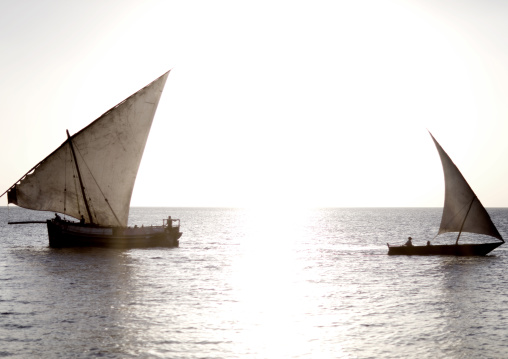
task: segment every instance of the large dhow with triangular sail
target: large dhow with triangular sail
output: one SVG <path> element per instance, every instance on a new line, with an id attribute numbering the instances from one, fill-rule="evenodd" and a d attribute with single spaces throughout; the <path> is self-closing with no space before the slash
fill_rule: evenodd
<path id="1" fill-rule="evenodd" d="M 47 220 L 50 247 L 90 246 L 137 247 L 164 246 L 178 246 L 181 234 L 179 220 L 169 217 L 156 226 L 127 227 L 131 197 L 138 170 L 152 123 L 169 71 L 168 72 L 112 108 L 79 132 L 71 136 L 67 130 L 67 140 L 52 153 L 36 165 L 4 193 L 8 193 L 8 202 L 28 209 L 57 212 L 80 220 L 80 222 L 66 220 L 56 214 L 54 219 Z"/>
<path id="2" fill-rule="evenodd" d="M 424 246 L 413 246 L 410 241 L 406 245 L 400 246 L 396 246 L 388 245 L 388 254 L 399 255 L 445 255 L 468 256 L 482 256 L 487 254 L 505 242 L 487 212 L 459 170 L 444 150 L 431 134 L 433 140 L 440 156 L 443 168 L 445 183 L 445 198 L 444 205 L 440 227 L 438 234 L 450 232 L 457 232 L 458 234 L 454 244 L 444 245 L 433 245 L 429 242 Z M 460 235 L 465 232 L 489 236 L 500 240 L 496 242 L 468 244 L 459 244 Z"/>

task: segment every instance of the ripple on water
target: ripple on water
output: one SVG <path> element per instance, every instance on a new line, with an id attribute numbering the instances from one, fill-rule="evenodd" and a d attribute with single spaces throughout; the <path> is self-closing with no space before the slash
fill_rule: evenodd
<path id="1" fill-rule="evenodd" d="M 5 238 L 0 242 L 0 356 L 18 358 L 41 356 L 54 358 L 83 357 L 133 358 L 137 357 L 208 358 L 366 358 L 503 357 L 508 351 L 505 341 L 508 325 L 507 279 L 504 269 L 508 264 L 505 247 L 498 248 L 492 256 L 481 258 L 417 257 L 387 256 L 386 242 L 401 243 L 409 235 L 422 243 L 435 235 L 440 216 L 438 209 L 348 209 L 292 210 L 263 212 L 228 209 L 138 209 L 131 211 L 139 223 L 156 223 L 168 213 L 181 220 L 184 233 L 179 249 L 107 250 L 85 249 L 53 250 L 48 247 L 44 226 L 27 228 L 0 226 L 0 231 Z M 493 213 L 494 222 L 508 217 L 508 210 L 496 209 Z"/>

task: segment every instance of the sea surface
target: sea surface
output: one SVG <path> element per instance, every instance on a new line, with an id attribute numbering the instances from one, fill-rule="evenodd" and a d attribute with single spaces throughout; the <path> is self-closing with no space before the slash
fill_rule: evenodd
<path id="1" fill-rule="evenodd" d="M 424 244 L 428 240 L 453 243 L 454 237 L 434 238 L 439 227 L 441 208 L 320 209 L 274 208 L 244 209 L 196 208 L 132 208 L 129 224 L 158 225 L 169 215 L 181 219 L 180 248 L 124 249 L 50 249 L 45 224 L 7 225 L 8 220 L 47 219 L 54 214 L 27 211 L 16 207 L 0 207 L 0 357 L 5 358 L 432 358 L 508 358 L 508 245 L 503 245 L 486 257 L 408 256 L 388 256 L 386 243 L 401 244 L 411 235 L 415 244 Z M 508 209 L 487 209 L 502 235 L 508 239 Z"/>

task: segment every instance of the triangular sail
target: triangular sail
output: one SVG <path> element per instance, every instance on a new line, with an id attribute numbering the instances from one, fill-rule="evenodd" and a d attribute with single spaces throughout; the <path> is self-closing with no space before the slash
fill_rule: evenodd
<path id="1" fill-rule="evenodd" d="M 9 190 L 8 201 L 25 208 L 58 212 L 77 218 L 83 217 L 87 222 L 105 226 L 127 226 L 128 217 L 131 197 L 139 166 L 154 116 L 169 72 L 168 72 L 105 113 L 99 118 L 64 142 L 60 147 L 38 164 Z M 84 190 L 90 210 L 92 219 L 87 211 L 83 197 L 83 191 L 78 180 L 78 167 L 82 178 Z M 74 162 L 69 141 L 72 141 L 78 166 Z"/>
<path id="2" fill-rule="evenodd" d="M 447 154 L 431 134 L 441 159 L 444 174 L 445 184 L 445 198 L 443 211 L 439 234 L 450 232 L 466 232 L 487 235 L 497 238 L 503 241 L 502 237 L 493 223 L 489 215 L 459 170 Z"/>

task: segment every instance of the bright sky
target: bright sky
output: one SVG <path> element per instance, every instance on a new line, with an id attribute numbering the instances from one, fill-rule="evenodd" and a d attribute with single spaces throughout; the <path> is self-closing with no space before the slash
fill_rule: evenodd
<path id="1" fill-rule="evenodd" d="M 444 197 L 443 176 L 439 156 L 426 129 L 430 130 L 450 155 L 486 207 L 508 206 L 508 128 L 506 99 L 508 95 L 508 1 L 439 0 L 281 1 L 134 1 L 0 0 L 1 81 L 0 182 L 1 193 L 64 141 L 66 128 L 73 134 L 131 94 L 172 68 L 155 118 L 133 194 L 132 206 L 442 206 Z"/>

